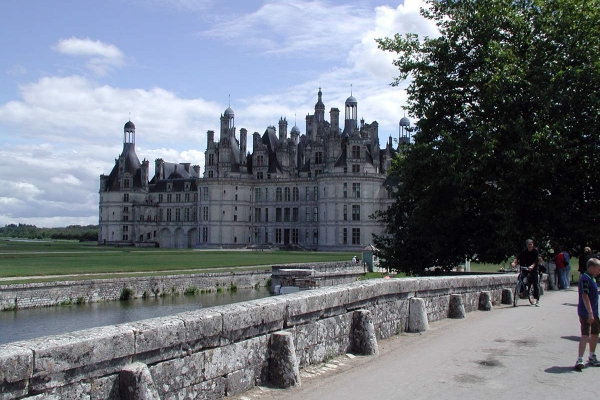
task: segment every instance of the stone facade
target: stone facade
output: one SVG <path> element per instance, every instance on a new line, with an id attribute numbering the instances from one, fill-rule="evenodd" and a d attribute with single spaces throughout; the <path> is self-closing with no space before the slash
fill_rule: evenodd
<path id="1" fill-rule="evenodd" d="M 380 148 L 377 121 L 368 124 L 357 118 L 358 103 L 352 95 L 346 100 L 343 128 L 340 123 L 340 111 L 336 107 L 330 110 L 330 121 L 325 121 L 325 107 L 320 88 L 314 114 L 306 116 L 306 126 L 304 135 L 296 125 L 288 132 L 288 121 L 281 117 L 277 127 L 269 126 L 262 135 L 256 132 L 252 135 L 252 153 L 247 152 L 247 130 L 242 127 L 236 137 L 235 114 L 230 107 L 220 116 L 220 132 L 208 131 L 204 170 L 201 177 L 200 166 L 156 160 L 154 177 L 149 178 L 149 161 L 140 162 L 135 152 L 135 126 L 130 120 L 125 124 L 123 153 L 115 160 L 115 166 L 109 175 L 101 175 L 99 196 L 99 244 L 157 246 L 171 248 L 231 248 L 251 246 L 294 246 L 314 250 L 359 250 L 370 243 L 373 234 L 381 234 L 384 226 L 368 217 L 377 211 L 386 209 L 392 203 L 386 183 L 386 173 L 399 149 L 393 147 L 391 135 L 385 148 Z M 399 143 L 407 143 L 409 120 L 404 117 L 400 122 Z"/>
<path id="2" fill-rule="evenodd" d="M 34 398 L 89 399 L 120 399 L 120 374 L 124 371 L 145 370 L 145 364 L 151 376 L 144 375 L 161 399 L 188 399 L 197 398 L 216 399 L 241 393 L 257 385 L 268 383 L 272 361 L 272 336 L 283 331 L 291 333 L 295 358 L 299 368 L 318 363 L 351 350 L 356 339 L 356 309 L 365 314 L 367 331 L 374 331 L 377 341 L 407 331 L 410 312 L 410 299 L 416 297 L 423 299 L 428 321 L 434 321 L 448 317 L 450 295 L 461 295 L 466 312 L 477 310 L 480 293 L 487 290 L 493 303 L 500 303 L 503 289 L 514 287 L 515 276 L 506 275 L 392 279 L 378 279 L 228 305 L 114 326 L 97 328 L 0 346 L 0 399 Z"/>

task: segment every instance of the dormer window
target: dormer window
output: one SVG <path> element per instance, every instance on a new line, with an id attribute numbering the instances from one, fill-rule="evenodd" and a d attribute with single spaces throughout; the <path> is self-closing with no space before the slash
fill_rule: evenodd
<path id="1" fill-rule="evenodd" d="M 173 184 L 171 183 L 167 183 L 167 191 L 172 191 L 173 189 Z"/>
<path id="2" fill-rule="evenodd" d="M 184 189 L 185 191 L 189 191 L 190 189 L 190 184 L 191 183 L 187 182 L 186 181 Z"/>

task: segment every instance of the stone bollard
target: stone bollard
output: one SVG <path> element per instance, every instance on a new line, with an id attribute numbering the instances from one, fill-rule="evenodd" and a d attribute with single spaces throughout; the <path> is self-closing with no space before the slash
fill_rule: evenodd
<path id="1" fill-rule="evenodd" d="M 479 304 L 478 309 L 481 311 L 492 311 L 493 307 L 492 308 L 491 293 L 488 291 L 483 291 L 480 293 L 479 300 Z"/>
<path id="2" fill-rule="evenodd" d="M 294 347 L 292 333 L 285 331 L 272 333 L 271 337 L 269 363 L 269 379 L 272 384 L 280 388 L 287 388 L 300 385 L 300 378 L 299 367 Z"/>
<path id="3" fill-rule="evenodd" d="M 427 331 L 429 327 L 426 309 L 424 300 L 421 298 L 410 298 L 409 303 L 409 311 L 408 332 L 418 332 Z"/>
<path id="4" fill-rule="evenodd" d="M 119 374 L 119 392 L 121 400 L 160 400 L 160 397 L 156 389 L 151 375 L 147 365 L 139 362 L 135 362 L 124 367 Z"/>
<path id="5" fill-rule="evenodd" d="M 501 303 L 504 304 L 513 304 L 513 291 L 510 289 L 505 288 L 503 289 L 502 290 L 502 294 Z"/>
<path id="6" fill-rule="evenodd" d="M 377 341 L 371 312 L 367 310 L 358 310 L 353 312 L 351 336 L 351 349 L 353 353 L 364 355 L 375 355 L 379 353 Z"/>
<path id="7" fill-rule="evenodd" d="M 448 318 L 459 319 L 465 318 L 465 311 L 462 298 L 462 295 L 456 294 L 451 294 L 450 297 L 449 303 Z"/>

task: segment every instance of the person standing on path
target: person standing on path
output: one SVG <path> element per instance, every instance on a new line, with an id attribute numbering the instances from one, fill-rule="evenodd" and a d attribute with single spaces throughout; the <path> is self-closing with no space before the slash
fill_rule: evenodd
<path id="1" fill-rule="evenodd" d="M 526 239 L 526 247 L 512 263 L 512 266 L 520 265 L 525 268 L 529 269 L 529 279 L 531 279 L 534 291 L 534 297 L 536 300 L 535 306 L 539 306 L 540 293 L 539 288 L 539 270 L 538 266 L 539 254 L 538 250 L 534 246 L 533 239 Z"/>
<path id="2" fill-rule="evenodd" d="M 578 350 L 578 357 L 574 368 L 580 372 L 585 366 L 583 359 L 584 352 L 589 342 L 589 351 L 588 364 L 595 366 L 600 366 L 600 362 L 596 356 L 595 351 L 598 340 L 598 335 L 600 326 L 600 322 L 598 316 L 598 300 L 599 296 L 598 289 L 595 279 L 600 273 L 600 261 L 596 258 L 590 258 L 587 263 L 587 269 L 579 279 L 578 288 L 579 301 L 578 302 L 578 314 L 580 322 L 581 334 Z"/>
<path id="3" fill-rule="evenodd" d="M 571 278 L 570 274 L 571 270 L 570 257 L 569 253 L 566 250 L 562 252 L 564 260 L 565 270 L 564 275 L 565 273 L 565 281 L 567 290 L 570 286 Z"/>
<path id="4" fill-rule="evenodd" d="M 561 248 L 558 249 L 555 259 L 556 268 L 558 272 L 559 280 L 559 287 L 562 291 L 567 289 L 567 279 L 565 273 L 566 273 L 566 269 L 564 255 Z"/>
<path id="5" fill-rule="evenodd" d="M 587 262 L 593 255 L 592 256 L 592 251 L 590 247 L 586 247 L 584 248 L 584 252 L 579 258 L 578 267 L 578 271 L 581 275 L 586 272 L 587 268 Z"/>

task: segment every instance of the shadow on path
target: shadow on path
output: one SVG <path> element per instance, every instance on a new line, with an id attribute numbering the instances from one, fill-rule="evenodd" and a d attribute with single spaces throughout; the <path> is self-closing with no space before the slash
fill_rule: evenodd
<path id="1" fill-rule="evenodd" d="M 554 366 L 544 370 L 544 372 L 548 373 L 557 374 L 571 373 L 578 372 L 582 372 L 580 371 L 575 370 L 573 366 Z"/>

